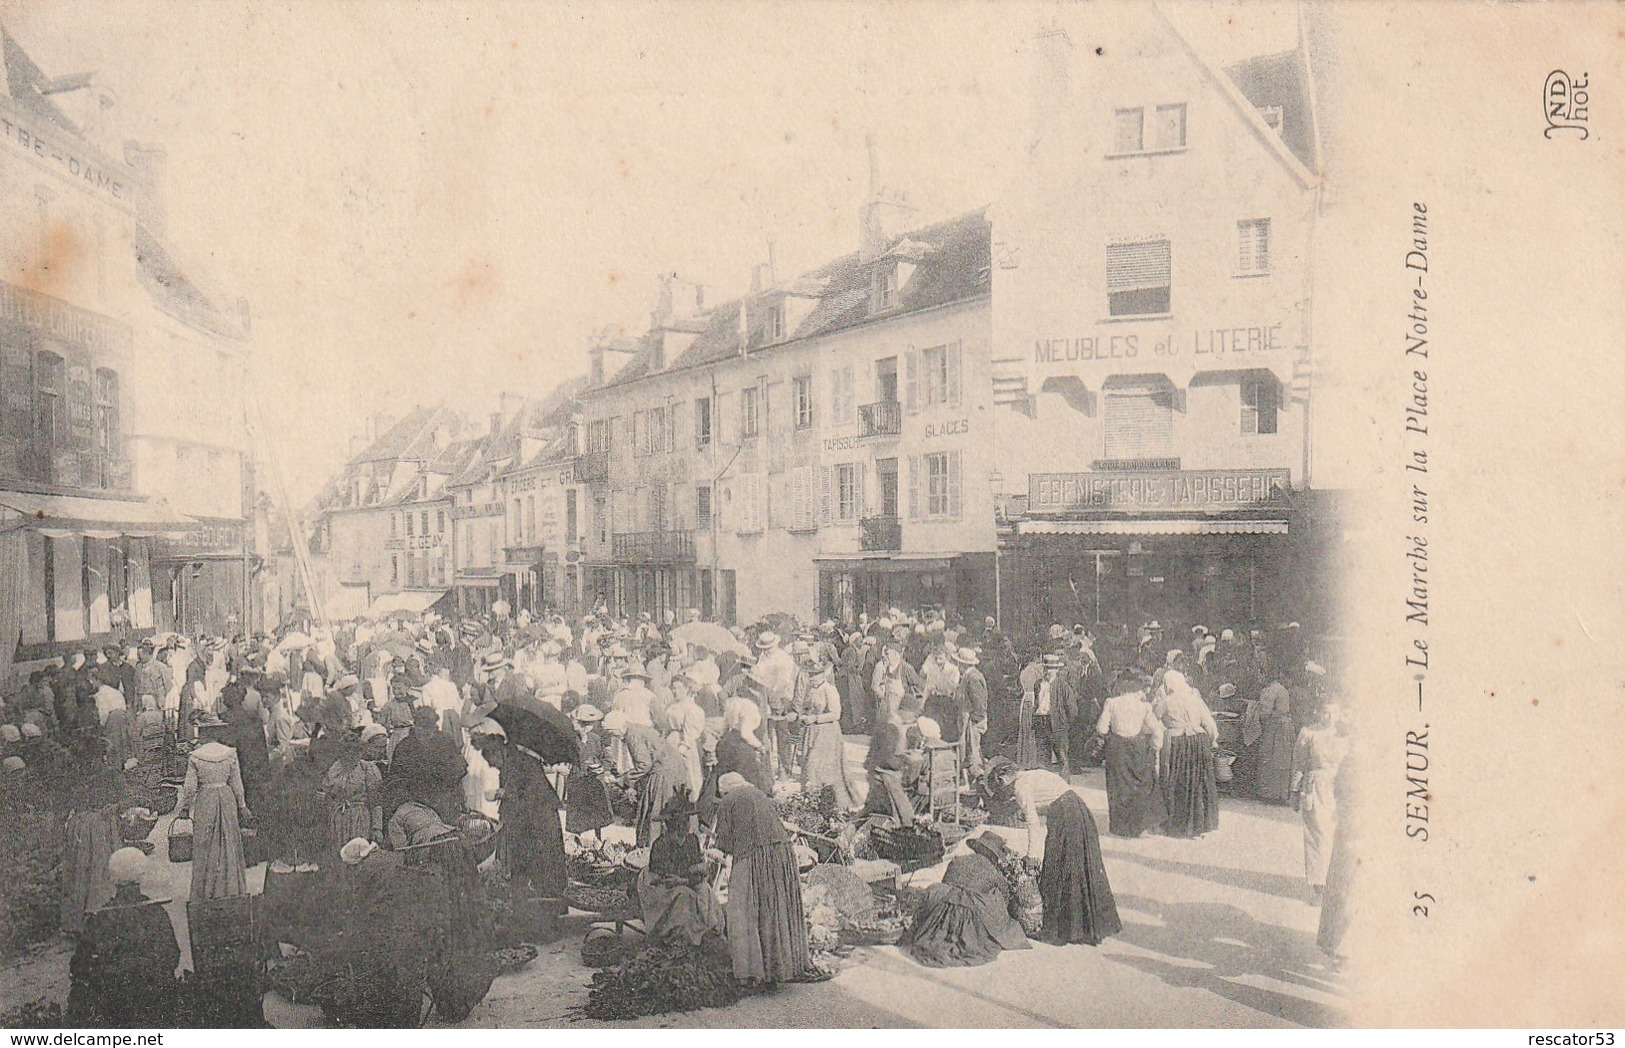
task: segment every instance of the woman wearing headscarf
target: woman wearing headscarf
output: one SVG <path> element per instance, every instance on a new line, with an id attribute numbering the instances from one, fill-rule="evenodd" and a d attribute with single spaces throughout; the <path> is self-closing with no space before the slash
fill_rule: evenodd
<path id="1" fill-rule="evenodd" d="M 1120 933 L 1122 926 L 1105 870 L 1098 831 L 1092 815 L 1079 795 L 1070 791 L 1057 798 L 1048 809 L 1042 868 L 1038 880 L 1043 902 L 1043 940 L 1052 944 L 1083 943 L 1097 946 L 1106 937 Z"/>
<path id="2" fill-rule="evenodd" d="M 663 825 L 662 832 L 651 846 L 648 865 L 638 876 L 636 891 L 648 939 L 657 942 L 679 942 L 697 947 L 708 934 L 721 928 L 721 915 L 706 879 L 706 868 L 697 836 L 689 829 L 695 809 L 691 799 L 675 790 L 657 817 Z"/>
<path id="3" fill-rule="evenodd" d="M 127 847 L 113 852 L 106 865 L 115 891 L 108 903 L 87 914 L 70 963 L 71 986 L 67 1006 L 67 1019 L 76 1026 L 148 1027 L 170 1025 L 173 1021 L 174 976 L 181 960 L 178 941 L 163 901 L 145 896 L 140 883 L 147 866 L 146 856 L 137 848 Z"/>
<path id="4" fill-rule="evenodd" d="M 177 818 L 191 818 L 194 833 L 190 897 L 192 901 L 239 896 L 247 893 L 240 819 L 248 817 L 251 813 L 244 796 L 241 774 L 236 751 L 220 742 L 210 741 L 197 746 L 189 755 L 186 778 L 178 799 Z"/>
<path id="5" fill-rule="evenodd" d="M 1105 769 L 1110 832 L 1117 836 L 1135 837 L 1162 824 L 1167 814 L 1156 780 L 1158 756 L 1164 743 L 1164 728 L 1147 699 L 1138 678 L 1125 674 L 1119 677 L 1096 725 L 1096 732 L 1105 739 L 1103 757 Z"/>
<path id="6" fill-rule="evenodd" d="M 565 785 L 566 830 L 578 836 L 599 831 L 615 820 L 605 776 L 612 773 L 608 739 L 600 727 L 604 714 L 593 704 L 582 704 L 571 713 L 576 726 L 579 743 L 580 760 L 571 770 Z"/>
<path id="7" fill-rule="evenodd" d="M 1161 788 L 1168 815 L 1163 832 L 1174 837 L 1198 836 L 1217 829 L 1219 816 L 1218 801 L 1212 754 L 1217 738 L 1217 727 L 1205 703 L 1187 684 L 1181 671 L 1171 670 L 1163 676 L 1162 693 L 1155 706 L 1166 731 L 1167 739 L 1161 758 Z"/>
<path id="8" fill-rule="evenodd" d="M 797 864 L 789 836 L 768 795 L 736 773 L 730 772 L 718 781 L 722 795 L 712 858 L 719 861 L 725 856 L 731 859 L 725 917 L 728 945 L 736 980 L 772 985 L 798 979 L 809 973 L 810 961 L 806 938 L 806 926 Z"/>
<path id="9" fill-rule="evenodd" d="M 833 667 L 829 661 L 820 661 L 814 664 L 809 677 L 810 686 L 799 716 L 805 727 L 804 743 L 806 755 L 803 768 L 803 797 L 817 798 L 826 787 L 834 791 L 836 811 L 849 812 L 855 805 L 846 780 L 843 737 L 841 731 L 842 699 L 833 681 Z"/>
<path id="10" fill-rule="evenodd" d="M 864 765 L 868 783 L 868 792 L 863 811 L 865 815 L 875 814 L 889 816 L 902 825 L 913 824 L 915 817 L 915 810 L 904 784 L 903 774 L 908 761 L 903 749 L 903 736 L 901 728 L 893 721 L 879 721 L 874 727 Z"/>
<path id="11" fill-rule="evenodd" d="M 967 843 L 972 851 L 951 859 L 940 882 L 927 888 L 903 943 L 910 956 L 927 967 L 958 967 L 983 965 L 995 959 L 1002 950 L 1031 948 L 1024 931 L 1010 912 L 1010 884 L 997 865 L 1008 853 L 1008 848 L 998 835 L 988 831 Z"/>
<path id="12" fill-rule="evenodd" d="M 382 777 L 376 766 L 363 759 L 360 740 L 352 736 L 345 738 L 338 756 L 324 773 L 323 794 L 329 809 L 329 845 L 335 852 L 355 837 L 378 841 L 383 837 Z"/>

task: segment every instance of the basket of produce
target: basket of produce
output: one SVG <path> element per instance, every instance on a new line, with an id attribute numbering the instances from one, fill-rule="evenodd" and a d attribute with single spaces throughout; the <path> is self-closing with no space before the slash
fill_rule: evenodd
<path id="1" fill-rule="evenodd" d="M 470 850 L 472 861 L 477 865 L 489 859 L 496 853 L 498 835 L 500 824 L 495 820 L 476 813 L 464 813 L 457 819 L 457 827 L 460 835 Z"/>
<path id="2" fill-rule="evenodd" d="M 870 828 L 869 837 L 870 845 L 878 858 L 888 859 L 897 863 L 905 873 L 934 865 L 942 859 L 946 850 L 941 834 L 932 829 L 913 826 L 890 827 L 875 825 Z"/>
<path id="3" fill-rule="evenodd" d="M 492 951 L 490 955 L 493 966 L 499 975 L 511 974 L 525 967 L 539 955 L 539 949 L 533 944 L 519 944 L 515 946 L 505 947 Z"/>
<path id="4" fill-rule="evenodd" d="M 697 948 L 682 944 L 665 945 L 647 944 L 638 953 L 594 975 L 583 1015 L 599 1021 L 633 1019 L 649 1015 L 731 1006 L 750 992 L 734 978 L 729 955 L 708 942 Z"/>
<path id="5" fill-rule="evenodd" d="M 631 906 L 631 896 L 627 889 L 586 884 L 572 883 L 565 890 L 564 899 L 572 908 L 588 913 L 615 915 L 627 913 Z"/>
<path id="6" fill-rule="evenodd" d="M 120 834 L 123 841 L 128 844 L 145 841 L 159 821 L 159 815 L 146 806 L 135 806 L 122 811 L 119 818 Z"/>
<path id="7" fill-rule="evenodd" d="M 902 915 L 892 914 L 856 921 L 843 921 L 839 932 L 840 944 L 846 946 L 864 946 L 893 945 L 899 942 L 910 926 L 910 921 Z"/>

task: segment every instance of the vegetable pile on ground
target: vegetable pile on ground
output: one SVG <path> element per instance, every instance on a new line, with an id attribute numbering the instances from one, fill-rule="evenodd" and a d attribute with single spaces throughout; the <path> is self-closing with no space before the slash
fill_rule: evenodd
<path id="1" fill-rule="evenodd" d="M 581 1011 L 585 1017 L 600 1021 L 627 1020 L 649 1015 L 731 1006 L 752 992 L 734 978 L 725 945 L 713 938 L 699 946 L 649 944 L 635 955 L 594 975 L 586 1004 Z"/>

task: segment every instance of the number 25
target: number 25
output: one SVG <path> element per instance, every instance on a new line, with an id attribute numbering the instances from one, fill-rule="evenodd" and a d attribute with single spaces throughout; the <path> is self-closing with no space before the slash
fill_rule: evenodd
<path id="1" fill-rule="evenodd" d="M 1430 894 L 1423 892 L 1413 892 L 1413 897 L 1418 900 L 1418 904 L 1413 906 L 1413 915 L 1425 918 L 1429 916 L 1429 909 L 1427 905 L 1422 905 L 1420 901 L 1424 900 L 1430 904 L 1436 904 L 1436 899 Z"/>

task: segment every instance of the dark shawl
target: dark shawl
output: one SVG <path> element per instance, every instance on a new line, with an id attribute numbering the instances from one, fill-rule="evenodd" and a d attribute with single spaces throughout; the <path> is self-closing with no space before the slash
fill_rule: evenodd
<path id="1" fill-rule="evenodd" d="M 718 812 L 715 846 L 725 853 L 738 857 L 769 845 L 788 842 L 789 836 L 768 795 L 754 786 L 747 784 L 736 789 L 723 797 Z"/>
<path id="2" fill-rule="evenodd" d="M 1069 790 L 1049 806 L 1043 864 L 1038 881 L 1043 901 L 1043 939 L 1053 944 L 1082 943 L 1097 945 L 1105 938 L 1123 930 L 1104 866 L 1098 831 L 1091 813 L 1077 794 Z"/>

